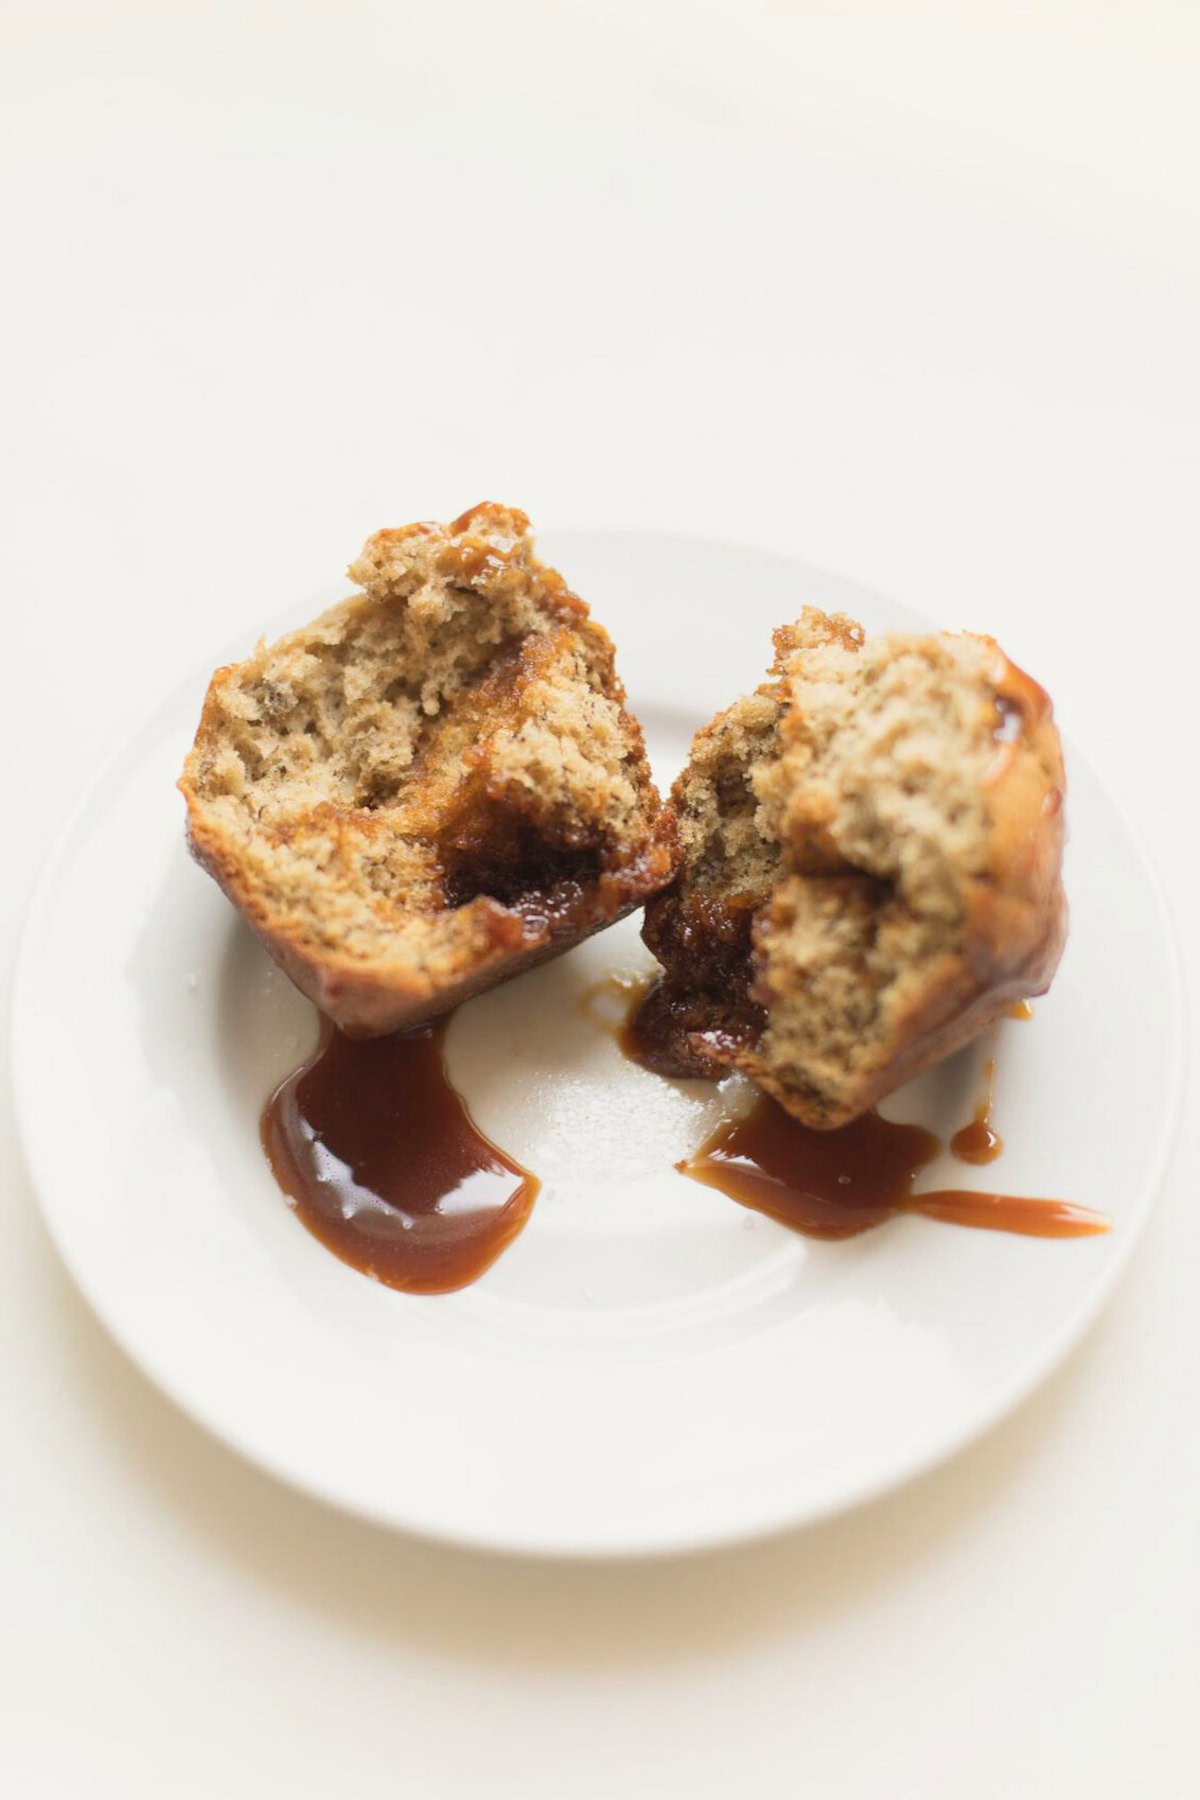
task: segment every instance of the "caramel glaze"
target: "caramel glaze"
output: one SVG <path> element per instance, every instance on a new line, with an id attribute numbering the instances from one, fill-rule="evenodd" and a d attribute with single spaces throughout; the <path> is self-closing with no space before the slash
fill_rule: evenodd
<path id="1" fill-rule="evenodd" d="M 854 1236 L 897 1214 L 914 1213 L 963 1225 L 1044 1237 L 1075 1237 L 1107 1231 L 1110 1222 L 1102 1215 L 1064 1202 L 955 1189 L 913 1194 L 915 1177 L 938 1155 L 940 1141 L 922 1127 L 892 1123 L 873 1110 L 839 1130 L 824 1132 L 803 1127 L 768 1096 L 762 1095 L 746 1118 L 722 1125 L 694 1156 L 676 1165 L 684 1174 L 807 1235 L 834 1239 Z"/>
<path id="2" fill-rule="evenodd" d="M 989 1058 L 985 1066 L 985 1089 L 975 1108 L 972 1120 L 954 1133 L 950 1140 L 950 1150 L 959 1160 L 975 1165 L 985 1165 L 995 1160 L 1003 1150 L 1003 1140 L 992 1126 L 993 1098 L 995 1067 L 994 1059 Z"/>
<path id="3" fill-rule="evenodd" d="M 522 1229 L 540 1187 L 536 1179 L 479 1132 L 447 1076 L 442 1052 L 443 1022 L 413 1032 L 357 1041 L 324 1024 L 317 1052 L 278 1087 L 262 1112 L 261 1140 L 277 1180 L 305 1227 L 344 1262 L 394 1288 L 423 1295 L 457 1290 L 478 1278 Z"/>
<path id="4" fill-rule="evenodd" d="M 816 1237 L 846 1239 L 901 1213 L 916 1213 L 954 1223 L 1040 1237 L 1077 1237 L 1109 1230 L 1105 1215 L 1065 1202 L 955 1189 L 913 1194 L 914 1179 L 940 1153 L 940 1139 L 922 1127 L 893 1123 L 874 1110 L 836 1131 L 819 1131 L 803 1126 L 770 1097 L 762 1093 L 747 1117 L 722 1124 L 694 1155 L 676 1165 L 681 1172 L 794 1229 Z M 663 987 L 652 978 L 640 985 L 616 1037 L 626 1055 L 654 1074 L 699 1073 L 676 1066 L 675 1045 L 688 1023 L 673 1016 L 669 993 L 663 999 Z M 1002 1149 L 1002 1140 L 990 1129 L 992 1068 L 989 1063 L 988 1089 L 972 1123 L 957 1133 L 951 1147 L 966 1161 L 990 1162 Z"/>

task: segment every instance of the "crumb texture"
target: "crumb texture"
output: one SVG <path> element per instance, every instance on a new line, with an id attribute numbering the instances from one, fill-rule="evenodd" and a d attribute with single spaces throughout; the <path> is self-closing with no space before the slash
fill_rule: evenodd
<path id="1" fill-rule="evenodd" d="M 295 980 L 345 1029 L 374 1033 L 419 1023 L 484 985 L 622 915 L 663 882 L 670 863 L 639 726 L 626 709 L 610 639 L 559 574 L 539 562 L 522 512 L 486 503 L 447 526 L 422 523 L 376 533 L 349 569 L 361 590 L 305 627 L 214 675 L 182 780 L 192 847 Z"/>
<path id="2" fill-rule="evenodd" d="M 853 621 L 808 610 L 776 636 L 776 658 L 768 681 L 701 731 L 669 802 L 681 849 L 676 879 L 647 909 L 646 937 L 667 971 L 656 999 L 666 1066 L 696 1074 L 741 1067 L 806 1123 L 823 1128 L 845 1123 L 923 1068 L 966 1042 L 1016 999 L 1046 990 L 1062 949 L 1066 915 L 1061 880 L 1063 770 L 1048 697 L 987 638 L 948 634 L 868 639 Z"/>

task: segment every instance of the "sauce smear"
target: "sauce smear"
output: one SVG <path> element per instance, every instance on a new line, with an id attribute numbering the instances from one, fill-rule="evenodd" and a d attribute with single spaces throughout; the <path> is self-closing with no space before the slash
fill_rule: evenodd
<path id="1" fill-rule="evenodd" d="M 921 1127 L 892 1123 L 873 1111 L 838 1130 L 823 1132 L 804 1127 L 764 1094 L 745 1118 L 723 1124 L 692 1157 L 676 1165 L 683 1173 L 792 1228 L 822 1238 L 850 1238 L 899 1213 L 917 1213 L 958 1224 L 1044 1237 L 1076 1237 L 1108 1231 L 1110 1222 L 1101 1214 L 1064 1202 L 955 1189 L 913 1194 L 914 1179 L 939 1153 L 939 1139 Z"/>
<path id="2" fill-rule="evenodd" d="M 442 1050 L 444 1022 L 416 1032 L 368 1040 L 351 1040 L 325 1024 L 316 1054 L 285 1080 L 268 1101 L 261 1119 L 262 1143 L 276 1178 L 306 1228 L 344 1262 L 390 1286 L 416 1294 L 454 1291 L 477 1279 L 522 1229 L 538 1191 L 539 1181 L 480 1133 L 446 1075 Z"/>

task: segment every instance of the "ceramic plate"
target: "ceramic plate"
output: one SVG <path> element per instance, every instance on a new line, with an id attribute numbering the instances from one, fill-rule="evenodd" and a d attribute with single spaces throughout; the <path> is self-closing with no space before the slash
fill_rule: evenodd
<path id="1" fill-rule="evenodd" d="M 15 984 L 15 1067 L 20 1126 L 46 1221 L 77 1283 L 124 1349 L 195 1419 L 280 1478 L 377 1521 L 461 1542 L 525 1552 L 588 1555 L 674 1551 L 743 1538 L 842 1509 L 914 1474 L 981 1432 L 1048 1373 L 1095 1315 L 1140 1232 L 1169 1148 L 1182 1059 L 1179 979 L 1160 895 L 1126 827 L 1081 760 L 1068 751 L 1070 943 L 1054 988 L 1029 1022 L 1004 1022 L 995 1041 L 997 1121 L 1009 1147 L 990 1169 L 939 1162 L 921 1186 L 975 1185 L 1078 1201 L 1112 1216 L 1109 1235 L 1073 1241 L 1032 1240 L 905 1217 L 847 1243 L 807 1241 L 674 1172 L 672 1164 L 706 1136 L 726 1102 L 705 1084 L 668 1084 L 630 1065 L 581 1000 L 602 976 L 647 966 L 634 919 L 459 1011 L 447 1036 L 450 1070 L 480 1126 L 544 1182 L 527 1229 L 476 1286 L 448 1297 L 414 1298 L 377 1285 L 325 1252 L 286 1207 L 259 1149 L 258 1118 L 266 1094 L 315 1042 L 315 1017 L 186 854 L 176 777 L 198 716 L 203 678 L 182 690 L 106 770 L 64 833 L 33 902 Z M 692 730 L 763 675 L 772 627 L 808 603 L 851 611 L 872 630 L 928 628 L 900 606 L 784 558 L 730 546 L 641 534 L 568 533 L 542 541 L 617 640 L 621 670 L 664 785 L 684 759 Z M 969 1116 L 987 1048 L 978 1045 L 897 1096 L 885 1110 L 948 1135 Z M 341 594 L 335 589 L 280 624 L 296 623 Z M 243 654 L 263 622 L 248 617 Z"/>

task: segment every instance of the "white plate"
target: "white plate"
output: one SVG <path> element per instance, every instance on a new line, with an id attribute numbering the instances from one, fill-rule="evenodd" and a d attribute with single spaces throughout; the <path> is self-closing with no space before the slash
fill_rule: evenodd
<path id="1" fill-rule="evenodd" d="M 66 830 L 34 900 L 16 978 L 14 1059 L 20 1126 L 46 1221 L 78 1284 L 126 1351 L 196 1419 L 277 1476 L 375 1520 L 458 1541 L 516 1551 L 588 1555 L 681 1550 L 745 1537 L 841 1509 L 913 1474 L 979 1433 L 1045 1376 L 1093 1318 L 1140 1232 L 1170 1145 L 1182 1063 L 1180 991 L 1170 934 L 1155 884 L 1123 823 L 1078 757 L 1069 755 L 1071 941 L 1052 995 L 999 1032 L 996 1107 L 1008 1150 L 990 1170 L 936 1164 L 923 1185 L 978 1185 L 1076 1200 L 1112 1215 L 1110 1235 L 1066 1242 L 1029 1240 L 906 1217 L 846 1244 L 806 1241 L 673 1172 L 672 1164 L 703 1136 L 721 1103 L 703 1084 L 667 1084 L 631 1066 L 577 1004 L 591 981 L 645 961 L 634 920 L 462 1009 L 449 1032 L 450 1067 L 480 1126 L 544 1180 L 527 1229 L 478 1285 L 453 1296 L 415 1299 L 375 1284 L 325 1252 L 288 1211 L 261 1155 L 256 1124 L 265 1095 L 315 1039 L 314 1017 L 185 853 L 176 776 L 198 715 L 202 680 L 177 695 L 105 772 Z M 549 536 L 543 546 L 615 635 L 623 674 L 664 782 L 676 771 L 695 727 L 762 676 L 772 627 L 808 603 L 851 611 L 873 630 L 922 626 L 902 608 L 801 565 L 752 550 L 638 533 Z M 898 1097 L 888 1110 L 947 1135 L 968 1117 L 985 1051 L 977 1046 Z"/>

